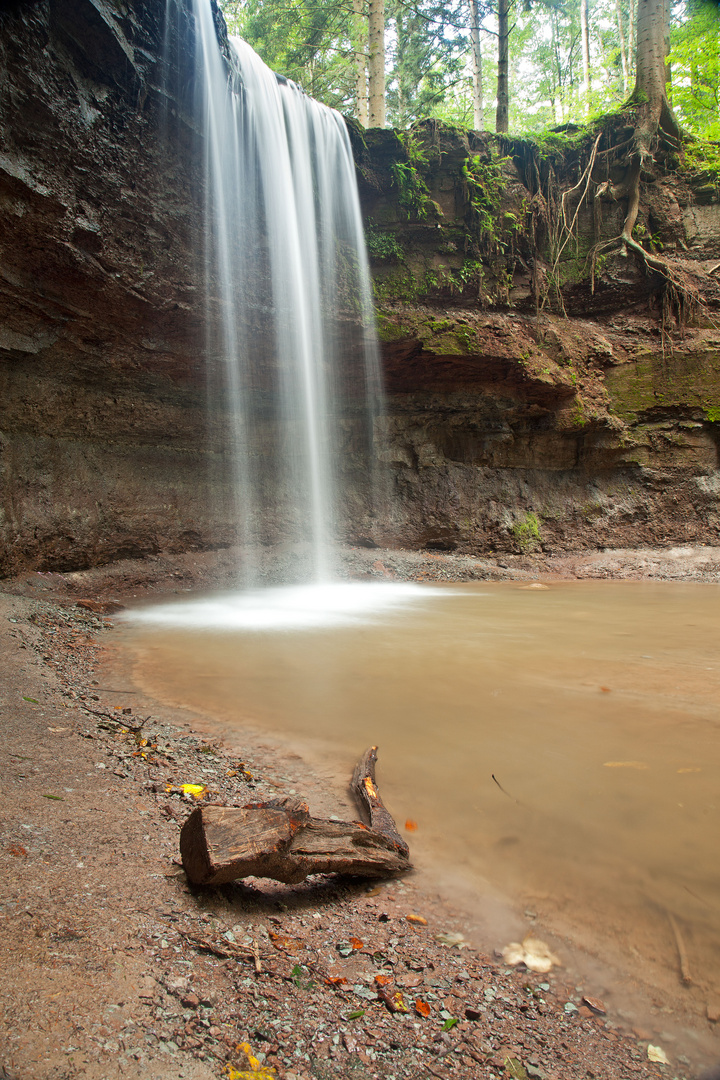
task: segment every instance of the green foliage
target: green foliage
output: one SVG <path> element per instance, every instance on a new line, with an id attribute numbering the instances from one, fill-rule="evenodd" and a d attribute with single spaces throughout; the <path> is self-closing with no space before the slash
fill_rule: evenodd
<path id="1" fill-rule="evenodd" d="M 590 100 L 584 100 L 580 47 L 579 0 L 540 0 L 524 3 L 514 3 L 510 44 L 510 130 L 537 134 L 553 125 L 586 124 L 590 117 L 633 102 L 634 57 L 623 50 L 630 38 L 630 6 L 613 0 L 594 0 L 592 7 Z M 427 117 L 471 127 L 473 112 L 469 8 L 465 0 L 386 0 L 386 57 L 388 122 L 401 128 Z M 241 33 L 271 67 L 297 82 L 307 93 L 344 112 L 357 114 L 355 63 L 359 25 L 367 32 L 367 8 L 358 19 L 346 0 L 219 0 L 231 33 Z M 714 0 L 674 0 L 671 36 L 672 103 L 684 128 L 696 134 L 720 139 L 720 15 Z M 492 126 L 496 77 L 497 23 L 491 4 L 481 5 L 485 126 Z"/>
<path id="2" fill-rule="evenodd" d="M 398 162 L 391 166 L 391 174 L 398 190 L 398 202 L 405 212 L 407 219 L 425 220 L 432 204 L 427 186 L 415 166 L 408 162 L 404 163 Z"/>
<path id="3" fill-rule="evenodd" d="M 705 410 L 705 418 L 708 422 L 715 423 L 720 423 L 720 406 L 708 406 Z"/>
<path id="4" fill-rule="evenodd" d="M 683 6 L 685 16 L 672 31 L 670 62 L 672 74 L 672 92 L 673 106 L 683 126 L 694 133 L 712 139 L 720 139 L 720 12 L 713 0 L 688 0 Z"/>
<path id="5" fill-rule="evenodd" d="M 373 225 L 366 229 L 365 236 L 367 250 L 370 257 L 378 261 L 394 261 L 402 259 L 403 253 L 395 235 L 391 233 L 382 231 Z"/>
<path id="6" fill-rule="evenodd" d="M 493 160 L 483 161 L 479 154 L 466 158 L 462 168 L 462 175 L 467 187 L 470 205 L 476 219 L 481 235 L 494 238 L 498 235 L 497 223 L 501 198 L 503 193 L 503 180 L 499 161 Z M 510 215 L 516 225 L 515 215 Z"/>
<path id="7" fill-rule="evenodd" d="M 398 202 L 405 212 L 407 219 L 425 220 L 435 205 L 429 197 L 429 190 L 419 170 L 427 165 L 427 151 L 416 130 L 399 135 L 407 157 L 407 161 L 394 163 L 391 167 L 391 174 L 398 190 Z"/>
<path id="8" fill-rule="evenodd" d="M 720 143 L 698 139 L 688 139 L 683 145 L 683 159 L 681 163 L 681 170 L 693 173 L 706 173 L 709 179 L 720 184 Z"/>
<path id="9" fill-rule="evenodd" d="M 518 544 L 523 552 L 533 549 L 541 540 L 540 521 L 537 515 L 533 512 L 528 512 L 522 521 L 515 524 L 511 530 Z"/>

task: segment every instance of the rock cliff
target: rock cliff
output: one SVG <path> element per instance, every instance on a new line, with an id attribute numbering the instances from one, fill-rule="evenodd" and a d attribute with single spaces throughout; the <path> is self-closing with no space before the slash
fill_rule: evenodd
<path id="1" fill-rule="evenodd" d="M 590 199 L 568 203 L 573 232 L 562 251 L 548 178 L 559 178 L 570 151 L 551 146 L 540 155 L 527 144 L 426 124 L 409 136 L 352 130 L 372 258 L 388 395 L 384 450 L 391 494 L 379 519 L 368 519 L 360 476 L 345 531 L 349 540 L 468 551 L 554 549 L 642 543 L 717 542 L 720 525 L 720 331 L 713 326 L 720 231 L 717 173 L 700 166 L 668 167 L 647 179 L 646 242 L 681 257 L 706 293 L 694 322 L 680 329 L 662 298 L 663 282 L 628 259 L 598 259 L 593 288 L 588 267 L 594 239 L 616 232 L 622 208 L 606 204 L 600 225 Z M 200 291 L 202 146 L 191 117 L 193 26 L 189 16 L 168 36 L 161 3 L 148 0 L 37 0 L 6 4 L 0 14 L 0 401 L 0 570 L 80 568 L 126 555 L 226 545 L 234 538 L 222 448 L 223 410 L 206 415 L 206 389 L 217 374 L 204 349 L 205 302 Z"/>

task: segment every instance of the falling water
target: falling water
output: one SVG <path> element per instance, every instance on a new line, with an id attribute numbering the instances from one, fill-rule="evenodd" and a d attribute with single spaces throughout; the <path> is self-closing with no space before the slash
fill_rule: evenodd
<path id="1" fill-rule="evenodd" d="M 317 103 L 292 84 L 271 72 L 243 40 L 231 38 L 229 54 L 220 49 L 210 0 L 192 0 L 197 29 L 196 83 L 201 89 L 202 127 L 206 152 L 205 257 L 209 365 L 222 368 L 222 398 L 211 398 L 210 409 L 228 419 L 221 425 L 232 450 L 232 515 L 237 523 L 237 540 L 246 552 L 266 543 L 309 545 L 309 578 L 318 582 L 332 577 L 332 541 L 349 536 L 348 507 L 361 517 L 356 493 L 347 491 L 347 473 L 364 471 L 367 490 L 373 424 L 378 414 L 380 384 L 367 265 L 353 159 L 345 123 L 338 113 Z M 246 570 L 244 584 L 252 584 L 252 570 Z"/>

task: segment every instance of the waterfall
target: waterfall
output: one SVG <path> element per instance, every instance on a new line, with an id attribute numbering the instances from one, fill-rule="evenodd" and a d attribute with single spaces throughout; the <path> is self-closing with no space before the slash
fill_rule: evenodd
<path id="1" fill-rule="evenodd" d="M 339 114 L 311 99 L 292 83 L 272 73 L 244 40 L 230 39 L 230 54 L 220 48 L 210 0 L 191 0 L 196 23 L 195 80 L 199 93 L 197 120 L 203 136 L 206 174 L 204 213 L 207 346 L 207 368 L 221 371 L 221 395 L 209 392 L 210 425 L 222 430 L 232 462 L 232 516 L 237 525 L 237 542 L 245 553 L 243 584 L 254 584 L 250 553 L 262 544 L 301 545 L 310 553 L 305 560 L 306 580 L 331 580 L 333 542 L 369 532 L 367 497 L 358 495 L 358 476 L 365 474 L 360 486 L 369 491 L 373 430 L 380 408 L 380 379 L 369 278 L 353 159 L 346 125 Z M 348 489 L 348 473 L 354 473 L 354 488 Z"/>

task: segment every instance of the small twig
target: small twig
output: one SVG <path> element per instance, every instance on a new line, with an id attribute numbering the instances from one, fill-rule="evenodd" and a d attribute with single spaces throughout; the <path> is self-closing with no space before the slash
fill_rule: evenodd
<path id="1" fill-rule="evenodd" d="M 499 782 L 494 774 L 491 774 L 493 780 L 500 790 L 509 798 L 518 805 L 520 805 L 519 801 L 512 796 Z"/>
<path id="2" fill-rule="evenodd" d="M 185 939 L 196 947 L 224 959 L 252 958 L 255 962 L 257 971 L 260 963 L 259 952 L 256 943 L 253 943 L 253 948 L 242 946 L 228 942 L 220 946 L 206 939 L 178 929 L 178 933 Z"/>
<path id="3" fill-rule="evenodd" d="M 253 939 L 252 944 L 252 952 L 254 960 L 254 964 L 256 973 L 259 974 L 263 971 L 259 953 L 259 948 L 256 940 Z"/>
<path id="4" fill-rule="evenodd" d="M 152 717 L 148 716 L 141 720 L 140 725 L 133 725 L 128 723 L 126 719 L 122 719 L 109 713 L 93 709 L 84 704 L 81 707 L 87 712 L 100 718 L 109 720 L 121 727 L 125 728 L 130 732 L 134 734 L 139 734 L 145 725 Z"/>
<path id="5" fill-rule="evenodd" d="M 667 913 L 670 924 L 673 931 L 678 952 L 682 982 L 686 985 L 690 985 L 693 981 L 689 966 L 687 954 L 683 939 L 677 922 L 673 914 L 668 911 Z"/>

